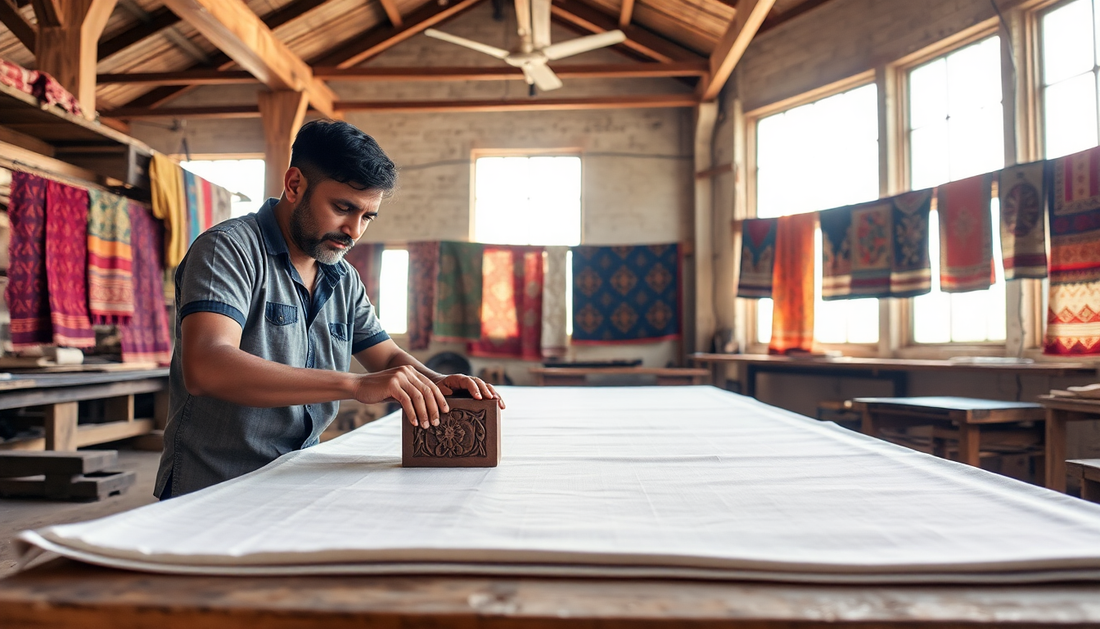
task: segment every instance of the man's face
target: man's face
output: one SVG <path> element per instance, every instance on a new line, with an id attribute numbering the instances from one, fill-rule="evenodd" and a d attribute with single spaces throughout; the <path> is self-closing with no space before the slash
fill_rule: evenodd
<path id="1" fill-rule="evenodd" d="M 369 224 L 377 215 L 383 192 L 377 189 L 360 190 L 328 178 L 315 184 L 307 183 L 306 189 L 298 203 L 294 206 L 290 219 L 290 235 L 299 249 L 322 264 L 337 264 L 358 240 Z"/>

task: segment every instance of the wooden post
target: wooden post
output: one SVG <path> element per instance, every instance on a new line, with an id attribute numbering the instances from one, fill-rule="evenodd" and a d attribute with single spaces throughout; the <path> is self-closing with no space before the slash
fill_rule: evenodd
<path id="1" fill-rule="evenodd" d="M 304 92 L 286 91 L 269 91 L 259 93 L 259 107 L 264 131 L 265 147 L 265 192 L 268 197 L 280 197 L 283 191 L 283 177 L 290 163 L 291 148 L 293 140 L 302 124 L 308 103 L 308 97 Z"/>
<path id="2" fill-rule="evenodd" d="M 79 402 L 65 402 L 51 405 L 47 409 L 45 419 L 46 450 L 76 450 L 76 441 L 78 410 Z"/>
<path id="3" fill-rule="evenodd" d="M 1063 493 L 1066 489 L 1066 420 L 1067 412 L 1050 408 L 1046 408 L 1045 443 L 1046 487 Z"/>
<path id="4" fill-rule="evenodd" d="M 35 51 L 37 68 L 51 75 L 77 98 L 87 118 L 95 119 L 95 102 L 97 47 L 98 40 L 118 0 L 34 0 L 34 6 L 39 25 Z"/>
<path id="5" fill-rule="evenodd" d="M 135 407 L 134 394 L 124 396 L 109 398 L 104 401 L 104 409 L 105 421 L 112 422 L 116 422 L 121 421 L 130 422 L 134 421 L 135 415 Z"/>
<path id="6" fill-rule="evenodd" d="M 980 426 L 968 423 L 964 420 L 960 420 L 958 428 L 959 440 L 959 461 L 976 467 L 980 467 Z"/>

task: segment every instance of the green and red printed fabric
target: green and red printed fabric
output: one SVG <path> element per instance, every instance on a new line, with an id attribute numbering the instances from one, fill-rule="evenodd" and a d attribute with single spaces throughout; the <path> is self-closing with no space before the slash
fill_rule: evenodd
<path id="1" fill-rule="evenodd" d="M 439 247 L 439 269 L 436 287 L 435 310 L 432 333 L 434 339 L 444 341 L 475 342 L 481 339 L 482 267 L 484 245 L 479 243 L 455 242 L 440 242 Z"/>
<path id="2" fill-rule="evenodd" d="M 655 341 L 680 337 L 679 249 L 675 243 L 637 246 L 582 246 L 573 248 L 573 344 L 596 345 Z"/>

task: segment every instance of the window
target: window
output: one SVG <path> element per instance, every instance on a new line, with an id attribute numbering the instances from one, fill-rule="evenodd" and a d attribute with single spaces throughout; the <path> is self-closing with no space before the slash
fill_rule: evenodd
<path id="1" fill-rule="evenodd" d="M 1044 154 L 1047 159 L 1059 157 L 1096 146 L 1098 142 L 1098 73 L 1100 69 L 1100 41 L 1097 37 L 1100 23 L 1100 7 L 1096 7 L 1096 0 L 1073 0 L 1042 14 L 1040 31 L 1042 59 L 1041 97 L 1043 110 Z"/>
<path id="2" fill-rule="evenodd" d="M 877 87 L 870 84 L 760 119 L 756 128 L 756 208 L 758 217 L 766 218 L 832 208 L 879 198 L 879 168 Z M 820 299 L 821 267 L 816 265 L 815 339 L 821 343 L 874 343 L 878 341 L 879 315 L 877 298 L 826 302 Z M 768 343 L 771 335 L 772 299 L 760 299 L 757 306 L 757 337 L 759 342 Z M 817 259 L 821 259 L 820 231 L 816 238 Z"/>
<path id="3" fill-rule="evenodd" d="M 579 245 L 581 241 L 581 159 L 577 156 L 497 156 L 476 158 L 475 174 L 474 240 L 481 243 L 524 245 Z"/>
<path id="4" fill-rule="evenodd" d="M 231 210 L 233 218 L 257 211 L 266 198 L 264 190 L 265 184 L 265 164 L 263 159 L 225 159 L 223 160 L 199 160 L 185 161 L 181 163 L 184 168 L 205 179 L 234 193 Z"/>
<path id="5" fill-rule="evenodd" d="M 1000 39 L 995 35 L 914 68 L 908 76 L 908 140 L 911 189 L 918 190 L 1004 168 L 1004 155 Z M 933 210 L 929 222 L 933 292 L 912 299 L 912 336 L 915 343 L 937 343 L 1003 341 L 1006 335 L 1005 312 L 1005 290 L 998 229 L 993 229 L 993 250 L 997 272 L 996 283 L 988 290 L 954 294 L 941 293 L 939 283 L 939 226 L 937 213 Z M 998 201 L 994 198 L 992 225 L 999 225 Z"/>
<path id="6" fill-rule="evenodd" d="M 385 249 L 382 253 L 379 293 L 377 312 L 382 327 L 391 334 L 403 334 L 407 332 L 408 278 L 409 255 L 406 249 Z"/>

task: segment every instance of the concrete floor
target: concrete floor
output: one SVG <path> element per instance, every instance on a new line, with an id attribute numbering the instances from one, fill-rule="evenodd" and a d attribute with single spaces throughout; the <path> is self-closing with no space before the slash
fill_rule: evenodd
<path id="1" fill-rule="evenodd" d="M 134 508 L 157 501 L 152 492 L 160 456 L 159 452 L 128 450 L 119 450 L 119 469 L 136 472 L 137 477 L 134 485 L 121 495 L 94 502 L 66 502 L 37 499 L 0 499 L 0 579 L 14 573 L 17 565 L 12 540 L 20 531 L 54 525 L 96 519 Z"/>

